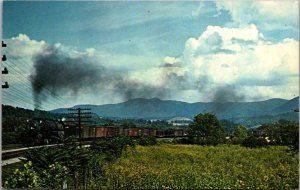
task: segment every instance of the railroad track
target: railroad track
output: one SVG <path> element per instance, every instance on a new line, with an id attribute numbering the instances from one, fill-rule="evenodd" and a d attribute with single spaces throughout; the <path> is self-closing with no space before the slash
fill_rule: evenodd
<path id="1" fill-rule="evenodd" d="M 16 162 L 13 163 L 15 163 L 17 162 L 18 158 L 23 157 L 27 150 L 45 147 L 56 146 L 61 145 L 63 144 L 52 144 L 50 145 L 45 145 L 29 147 L 12 149 L 6 150 L 2 150 L 2 165 L 5 165 L 12 164 L 8 161 L 11 160 L 16 160 Z M 157 140 L 162 141 L 173 141 L 171 140 L 175 138 L 174 136 L 156 136 Z M 89 147 L 92 141 L 81 141 L 82 147 Z M 176 137 L 179 138 L 185 138 L 183 137 Z"/>
<path id="2" fill-rule="evenodd" d="M 5 160 L 18 157 L 23 155 L 27 150 L 32 149 L 45 147 L 52 146 L 56 146 L 59 144 L 54 144 L 52 145 L 46 145 L 38 146 L 28 147 L 13 149 L 6 150 L 2 150 L 2 160 Z"/>
<path id="3" fill-rule="evenodd" d="M 16 159 L 20 157 L 24 156 L 24 155 L 28 150 L 33 149 L 45 147 L 48 147 L 61 145 L 63 144 L 53 144 L 49 145 L 45 145 L 29 147 L 21 148 L 14 149 L 4 150 L 0 153 L 2 153 L 2 164 L 3 166 L 3 161 L 14 159 Z M 91 142 L 92 141 L 86 141 L 82 142 L 82 147 L 89 147 Z"/>

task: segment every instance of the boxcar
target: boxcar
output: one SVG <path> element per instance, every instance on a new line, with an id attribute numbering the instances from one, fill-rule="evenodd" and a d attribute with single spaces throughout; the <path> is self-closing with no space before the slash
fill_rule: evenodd
<path id="1" fill-rule="evenodd" d="M 128 136 L 129 134 L 129 128 L 119 128 L 119 135 L 121 135 Z"/>
<path id="2" fill-rule="evenodd" d="M 107 126 L 107 137 L 111 137 L 118 136 L 119 132 L 119 128 L 117 127 L 111 126 Z"/>
<path id="3" fill-rule="evenodd" d="M 150 128 L 149 129 L 149 136 L 156 136 L 156 129 Z"/>
<path id="4" fill-rule="evenodd" d="M 107 127 L 96 127 L 95 130 L 95 137 L 107 137 Z"/>
<path id="5" fill-rule="evenodd" d="M 137 128 L 130 128 L 128 134 L 128 136 L 133 137 L 138 137 L 139 135 L 139 130 L 141 129 Z"/>

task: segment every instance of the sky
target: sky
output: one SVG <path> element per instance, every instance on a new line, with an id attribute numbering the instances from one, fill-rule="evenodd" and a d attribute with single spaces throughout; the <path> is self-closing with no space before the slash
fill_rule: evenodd
<path id="1" fill-rule="evenodd" d="M 299 28 L 298 1 L 211 1 L 175 2 L 140 1 L 122 2 L 97 1 L 83 2 L 71 1 L 61 2 L 55 1 L 49 2 L 3 1 L 3 37 L 9 47 L 2 49 L 8 60 L 2 64 L 9 70 L 9 74 L 1 77 L 3 81 L 8 81 L 10 88 L 2 91 L 2 103 L 31 109 L 36 108 L 48 110 L 60 107 L 68 107 L 78 104 L 102 104 L 117 103 L 136 98 L 156 98 L 189 102 L 197 102 L 258 101 L 273 98 L 291 99 L 299 95 Z"/>

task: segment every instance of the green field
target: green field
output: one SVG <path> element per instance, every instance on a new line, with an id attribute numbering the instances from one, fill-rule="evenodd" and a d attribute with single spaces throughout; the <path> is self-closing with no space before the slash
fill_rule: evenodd
<path id="1" fill-rule="evenodd" d="M 141 188 L 145 189 L 154 188 L 172 188 L 184 188 L 188 189 L 193 188 L 201 189 L 206 188 L 240 188 L 244 189 L 248 188 L 253 189 L 283 189 L 298 188 L 298 166 L 299 161 L 298 157 L 298 153 L 293 152 L 287 147 L 272 146 L 265 148 L 258 148 L 252 149 L 233 145 L 209 146 L 187 145 L 158 145 L 146 147 L 141 146 L 129 147 L 113 165 L 106 168 L 107 186 L 111 188 Z"/>

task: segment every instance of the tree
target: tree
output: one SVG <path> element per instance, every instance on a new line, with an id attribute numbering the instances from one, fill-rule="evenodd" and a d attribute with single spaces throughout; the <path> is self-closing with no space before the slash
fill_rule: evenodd
<path id="1" fill-rule="evenodd" d="M 222 119 L 224 120 L 220 120 L 220 123 L 223 128 L 224 128 L 226 135 L 232 135 L 234 132 L 236 125 L 236 123 L 232 122 L 233 121 Z"/>
<path id="2" fill-rule="evenodd" d="M 295 149 L 298 149 L 299 141 L 299 128 L 297 124 L 293 122 L 289 121 L 281 120 L 277 123 L 265 125 L 262 126 L 261 129 L 266 137 L 269 139 L 271 144 L 280 145 L 284 145 L 291 146 Z"/>
<path id="3" fill-rule="evenodd" d="M 232 140 L 234 144 L 240 144 L 249 136 L 248 133 L 247 129 L 246 127 L 242 125 L 239 125 L 235 127 L 234 134 L 233 134 L 234 136 Z"/>
<path id="4" fill-rule="evenodd" d="M 192 141 L 197 144 L 207 144 L 214 145 L 225 142 L 225 135 L 224 128 L 222 128 L 219 121 L 215 115 L 211 113 L 206 113 L 204 114 L 198 114 L 198 115 L 194 117 L 194 121 L 190 124 L 188 129 L 189 133 L 189 135 Z"/>

